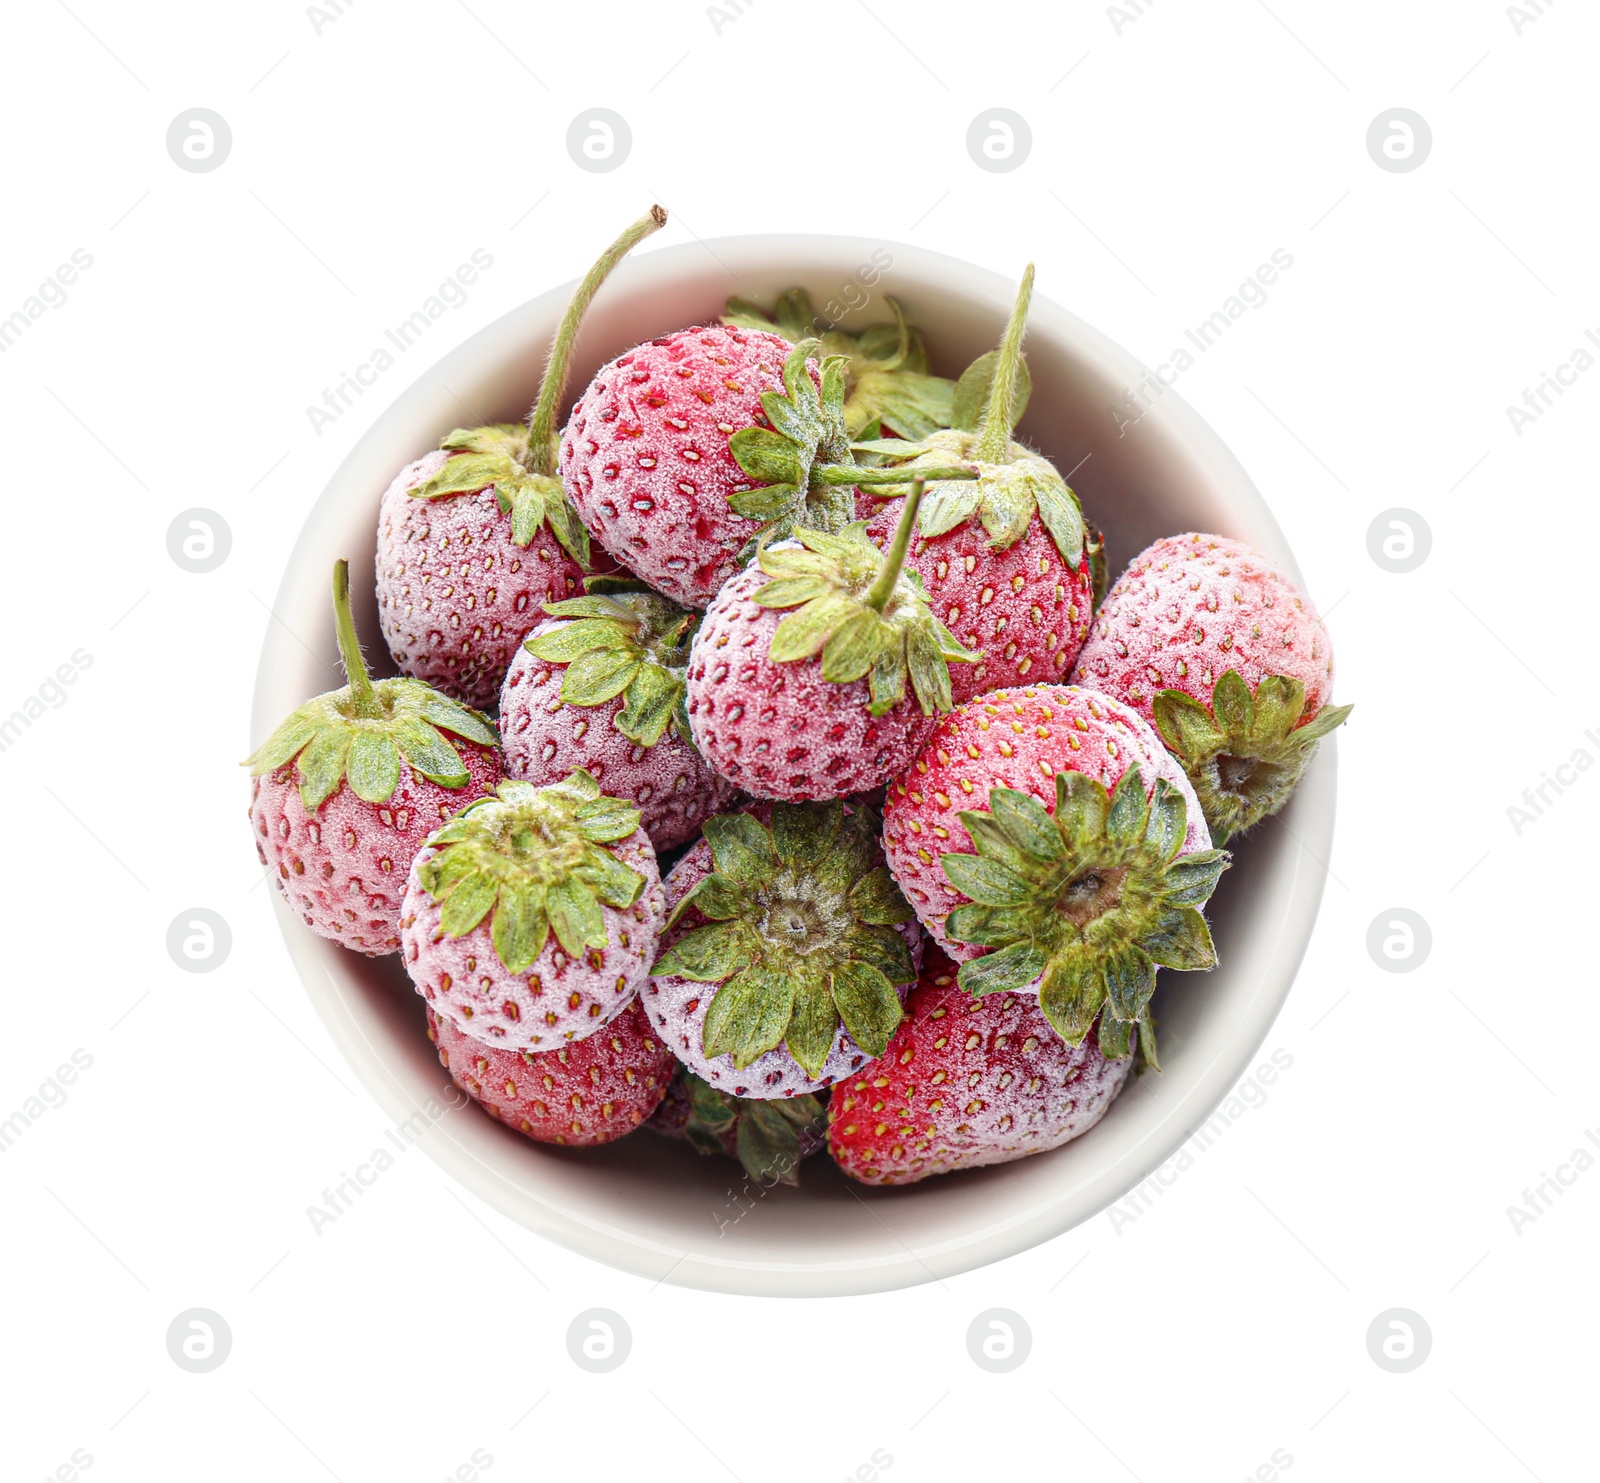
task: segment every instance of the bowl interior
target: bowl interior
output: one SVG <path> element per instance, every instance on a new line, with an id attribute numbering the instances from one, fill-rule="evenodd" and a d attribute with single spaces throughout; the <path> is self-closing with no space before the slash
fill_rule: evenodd
<path id="1" fill-rule="evenodd" d="M 449 1083 L 425 1034 L 423 1010 L 396 957 L 370 961 L 313 935 L 273 892 L 290 954 L 320 1015 L 362 1079 L 395 1121 L 427 1127 L 420 1144 L 454 1176 L 529 1229 L 650 1279 L 747 1294 L 820 1295 L 881 1290 L 947 1276 L 1025 1249 L 1089 1217 L 1142 1181 L 1205 1121 L 1248 1065 L 1288 991 L 1315 920 L 1332 833 L 1335 749 L 1328 741 L 1291 806 L 1238 848 L 1211 912 L 1222 965 L 1207 975 L 1164 973 L 1157 1000 L 1164 1070 L 1132 1083 L 1099 1126 L 1067 1147 L 1015 1163 L 881 1191 L 850 1183 L 823 1158 L 805 1165 L 800 1190 L 756 1186 L 733 1164 L 643 1132 L 597 1150 L 536 1146 L 471 1106 L 439 1115 Z M 1139 362 L 1044 295 L 1034 295 L 1027 349 L 1034 391 L 1020 434 L 1070 475 L 1091 520 L 1106 532 L 1112 573 L 1157 535 L 1203 529 L 1252 542 L 1295 570 L 1281 533 L 1242 468 L 1201 419 L 1170 390 L 1122 432 L 1111 410 L 1142 377 Z M 372 580 L 377 499 L 398 469 L 456 425 L 522 418 L 530 403 L 569 285 L 541 296 L 492 323 L 419 378 L 359 441 L 313 508 L 279 592 L 258 671 L 252 734 L 258 738 L 306 697 L 327 689 L 338 662 L 325 586 L 334 559 L 350 559 L 357 621 L 384 673 Z M 731 238 L 649 251 L 623 264 L 595 301 L 576 350 L 575 391 L 607 360 L 641 340 L 715 317 L 730 293 L 766 303 L 799 284 L 818 306 L 853 305 L 838 322 L 849 331 L 889 317 L 882 296 L 892 294 L 926 335 L 936 372 L 953 376 L 999 338 L 1015 286 L 1000 276 L 918 248 L 845 237 Z"/>

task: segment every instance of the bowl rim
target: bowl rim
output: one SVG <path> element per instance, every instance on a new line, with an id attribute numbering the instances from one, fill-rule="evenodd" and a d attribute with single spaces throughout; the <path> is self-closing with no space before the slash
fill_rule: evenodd
<path id="1" fill-rule="evenodd" d="M 655 1282 L 745 1295 L 828 1296 L 871 1293 L 938 1280 L 1020 1253 L 1089 1220 L 1145 1183 L 1205 1125 L 1252 1063 L 1292 986 L 1317 920 L 1333 835 L 1337 747 L 1327 738 L 1283 818 L 1301 845 L 1277 891 L 1285 906 L 1254 991 L 1235 1013 L 1234 1031 L 1204 1066 L 1192 1069 L 1188 1091 L 1131 1146 L 1061 1190 L 941 1240 L 865 1257 L 795 1261 L 684 1254 L 675 1245 L 534 1193 L 487 1156 L 480 1130 L 458 1120 L 434 1122 L 419 1144 L 444 1171 L 516 1222 L 575 1251 Z M 352 498 L 373 500 L 404 461 L 389 458 L 409 430 L 436 422 L 441 390 L 471 367 L 528 353 L 529 325 L 558 314 L 575 284 L 568 282 L 520 304 L 476 331 L 419 374 L 356 439 L 310 509 L 276 594 L 272 614 L 299 610 L 307 579 L 297 575 Z M 1008 312 L 1015 286 L 1000 273 L 913 244 L 837 235 L 772 233 L 739 235 L 651 248 L 624 261 L 602 294 L 620 285 L 636 295 L 705 267 L 706 253 L 737 279 L 729 264 L 773 257 L 844 264 L 883 248 L 974 305 Z M 331 1037 L 368 1091 L 397 1123 L 416 1116 L 418 1091 L 403 1080 L 332 966 L 349 953 L 308 931 L 278 890 L 272 892 L 274 909 L 295 970 Z M 1297 565 L 1270 510 L 1234 453 L 1176 390 L 1168 388 L 1141 416 L 1183 450 L 1252 528 L 1255 540 L 1303 587 Z M 1030 335 L 1046 334 L 1122 386 L 1136 386 L 1146 371 L 1139 360 L 1071 311 L 1036 292 L 1030 315 Z M 282 669 L 292 647 L 305 647 L 283 620 L 266 622 L 252 705 L 252 732 L 259 737 L 304 696 L 286 697 Z"/>

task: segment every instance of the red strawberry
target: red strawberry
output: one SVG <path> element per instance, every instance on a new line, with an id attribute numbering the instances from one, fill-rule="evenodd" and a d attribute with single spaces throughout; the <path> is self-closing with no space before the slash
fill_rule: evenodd
<path id="1" fill-rule="evenodd" d="M 682 1063 L 712 1086 L 740 1098 L 785 1099 L 816 1092 L 880 1054 L 900 1016 L 899 996 L 915 977 L 922 936 L 883 865 L 877 814 L 857 805 L 764 805 L 707 820 L 703 837 L 672 869 L 665 884 L 672 913 L 643 1003 L 649 1017 Z"/>
<path id="2" fill-rule="evenodd" d="M 829 1110 L 829 1151 L 846 1174 L 869 1185 L 909 1184 L 936 1174 L 1006 1162 L 1055 1148 L 1087 1132 L 1100 1120 L 1127 1080 L 1134 1057 L 1107 1060 L 1092 1029 L 1076 1047 L 1058 1037 L 1032 996 L 1009 992 L 979 998 L 959 987 L 955 965 L 931 948 L 920 981 L 907 999 L 906 1016 L 881 1059 L 834 1089 Z"/>
<path id="3" fill-rule="evenodd" d="M 952 700 L 948 660 L 972 660 L 931 612 L 915 575 L 904 570 L 906 547 L 923 489 L 918 478 L 891 547 L 881 553 L 856 522 L 839 535 L 800 529 L 798 542 L 764 548 L 757 562 L 726 584 L 707 614 L 690 655 L 687 708 L 695 740 L 708 762 L 726 779 L 758 797 L 800 800 L 837 798 L 875 788 L 906 766 Z"/>
<path id="4" fill-rule="evenodd" d="M 294 711 L 246 761 L 252 772 L 251 824 L 262 864 L 273 867 L 285 897 L 315 931 L 359 952 L 375 956 L 398 951 L 400 907 L 406 872 L 426 836 L 472 799 L 491 792 L 502 776 L 495 729 L 487 718 L 448 699 L 417 679 L 369 680 L 350 613 L 347 563 L 341 559 L 334 567 L 333 596 L 338 640 L 349 682 L 344 688 L 317 697 Z"/>
<path id="5" fill-rule="evenodd" d="M 579 1042 L 545 1052 L 513 1051 L 484 1044 L 428 1008 L 428 1034 L 452 1079 L 490 1114 L 535 1141 L 584 1147 L 609 1142 L 634 1130 L 655 1112 L 667 1090 L 675 1063 L 635 1001 L 600 1031 Z"/>
<path id="6" fill-rule="evenodd" d="M 589 538 L 556 476 L 557 438 L 555 428 L 581 318 L 607 274 L 634 245 L 666 222 L 666 212 L 656 206 L 609 247 L 579 285 L 556 334 L 529 424 L 495 424 L 451 431 L 438 450 L 405 467 L 385 491 L 380 504 L 377 556 L 379 610 L 385 637 L 397 666 L 474 705 L 493 705 L 512 656 L 525 634 L 540 619 L 542 603 L 574 597 L 591 562 Z"/>
<path id="7" fill-rule="evenodd" d="M 562 467 L 570 497 L 601 544 L 656 589 L 688 607 L 705 608 L 762 543 L 784 540 L 801 527 L 837 532 L 854 517 L 857 484 L 877 482 L 904 487 L 905 475 L 856 466 L 844 414 L 846 357 L 830 355 L 816 371 L 808 361 L 819 345 L 813 338 L 794 346 L 764 331 L 716 325 L 687 329 L 637 347 L 601 369 L 574 408 L 563 436 Z"/>
<path id="8" fill-rule="evenodd" d="M 1322 738 L 1344 722 L 1353 707 L 1328 705 L 1333 683 L 1333 653 L 1326 629 L 1310 603 L 1268 557 L 1240 542 L 1214 535 L 1190 534 L 1160 539 L 1136 557 L 1111 590 L 1078 661 L 1075 680 L 1123 701 L 1153 723 L 1183 765 L 1218 842 L 1277 811 L 1291 795 Z"/>
<path id="9" fill-rule="evenodd" d="M 1001 991 L 1036 993 L 1045 1016 L 1069 1044 L 1080 1045 L 1099 1015 L 1098 1044 L 1112 1059 L 1125 1056 L 1136 1028 L 1148 1059 L 1156 1060 L 1148 1007 L 1158 966 L 1193 970 L 1214 966 L 1217 956 L 1199 907 L 1209 898 L 1228 859 L 1211 842 L 1189 781 L 1145 721 L 1121 703 L 1076 687 L 1043 686 L 979 697 L 946 718 L 915 763 L 892 786 L 885 812 L 884 845 L 891 871 L 921 920 L 962 965 L 960 987 L 976 996 Z"/>
<path id="10" fill-rule="evenodd" d="M 821 1097 L 808 1094 L 776 1099 L 740 1098 L 716 1088 L 680 1066 L 659 1108 L 646 1126 L 661 1135 L 686 1140 L 701 1154 L 723 1154 L 739 1160 L 748 1176 L 767 1187 L 777 1182 L 797 1187 L 799 1164 L 826 1145 L 827 1113 Z"/>
<path id="11" fill-rule="evenodd" d="M 738 791 L 710 768 L 693 744 L 684 703 L 686 664 L 698 617 L 634 581 L 592 577 L 588 596 L 546 606 L 552 617 L 535 628 L 513 659 L 500 700 L 507 776 L 539 784 L 554 782 L 580 767 L 596 778 L 610 795 L 638 804 L 644 829 L 659 852 L 690 840 L 707 817 L 731 805 Z"/>
<path id="12" fill-rule="evenodd" d="M 633 806 L 602 795 L 593 778 L 578 770 L 564 781 L 541 788 L 513 780 L 500 784 L 498 795 L 470 806 L 431 836 L 411 866 L 400 923 L 404 964 L 419 994 L 469 1036 L 507 1049 L 548 1049 L 593 1035 L 628 1007 L 650 972 L 666 907 L 654 854 Z"/>
<path id="13" fill-rule="evenodd" d="M 896 461 L 902 476 L 937 465 L 969 462 L 979 471 L 976 483 L 930 482 L 909 561 L 920 574 L 934 612 L 969 649 L 982 651 L 982 660 L 951 675 L 957 703 L 983 691 L 1062 680 L 1086 638 L 1093 607 L 1098 539 L 1087 529 L 1076 496 L 1050 462 L 1011 438 L 1031 388 L 1021 347 L 1034 276 L 1032 265 L 1026 269 L 1002 344 L 972 364 L 956 387 L 951 426 L 916 443 L 882 439 L 857 446 Z M 868 535 L 884 541 L 901 515 L 901 501 L 893 500 L 873 517 Z"/>
<path id="14" fill-rule="evenodd" d="M 845 424 L 851 436 L 899 436 L 916 440 L 950 425 L 954 382 L 929 374 L 927 352 L 920 333 L 907 324 L 900 306 L 893 297 L 884 297 L 895 322 L 869 326 L 858 335 L 840 330 L 814 314 L 810 295 L 800 287 L 779 296 L 772 315 L 740 297 L 729 298 L 722 319 L 722 324 L 774 333 L 795 344 L 817 336 L 822 356 L 844 356 L 847 363 L 847 391 L 843 407 Z"/>

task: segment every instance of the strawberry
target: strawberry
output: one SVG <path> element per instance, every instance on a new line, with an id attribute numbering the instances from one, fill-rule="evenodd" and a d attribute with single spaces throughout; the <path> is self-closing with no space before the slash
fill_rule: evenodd
<path id="1" fill-rule="evenodd" d="M 968 649 L 983 651 L 981 661 L 951 677 L 958 704 L 986 690 L 1059 680 L 1067 674 L 1087 635 L 1093 607 L 1099 538 L 1087 528 L 1076 496 L 1050 461 L 1011 438 L 1032 388 L 1021 349 L 1035 271 L 1028 265 L 1000 347 L 975 360 L 956 385 L 950 428 L 911 442 L 895 439 L 866 441 L 855 448 L 886 458 L 905 476 L 925 468 L 930 482 L 908 561 L 921 577 L 933 610 Z M 869 536 L 883 542 L 901 515 L 901 501 L 892 499 L 869 523 Z M 974 484 L 938 481 L 933 466 L 969 463 L 979 472 Z"/>
<path id="2" fill-rule="evenodd" d="M 919 332 L 908 325 L 898 301 L 885 296 L 895 322 L 869 326 L 858 335 L 850 334 L 815 316 L 809 294 L 799 287 L 780 296 L 771 315 L 743 298 L 729 298 L 721 323 L 776 334 L 794 344 L 817 336 L 823 356 L 843 355 L 847 364 L 847 391 L 843 407 L 845 425 L 852 437 L 893 434 L 910 439 L 921 438 L 950 425 L 954 382 L 929 374 L 926 347 Z"/>
<path id="3" fill-rule="evenodd" d="M 688 607 L 703 609 L 752 556 L 758 543 L 784 540 L 800 527 L 838 532 L 854 517 L 858 483 L 905 484 L 905 476 L 856 465 L 844 413 L 846 357 L 830 356 L 814 371 L 809 362 L 819 343 L 810 338 L 795 346 L 765 331 L 715 325 L 686 329 L 636 347 L 602 368 L 574 407 L 563 436 L 561 469 L 573 503 L 602 546 L 659 591 Z"/>
<path id="4" fill-rule="evenodd" d="M 402 468 L 380 501 L 377 559 L 379 609 L 384 635 L 401 671 L 424 678 L 472 705 L 492 705 L 517 645 L 540 617 L 540 604 L 577 595 L 591 562 L 589 538 L 556 477 L 557 440 L 555 426 L 582 317 L 607 274 L 634 245 L 665 223 L 667 213 L 655 206 L 611 245 L 581 282 L 559 324 L 529 424 L 494 424 L 453 430 L 436 451 Z"/>
<path id="5" fill-rule="evenodd" d="M 738 1160 L 750 1177 L 768 1188 L 775 1182 L 797 1187 L 799 1165 L 826 1144 L 827 1112 L 820 1097 L 808 1094 L 776 1099 L 740 1098 L 718 1089 L 680 1066 L 657 1112 L 645 1126 L 663 1136 L 684 1139 L 701 1154 L 724 1154 Z"/>
<path id="6" fill-rule="evenodd" d="M 649 975 L 665 910 L 656 859 L 633 806 L 603 795 L 594 779 L 580 770 L 563 781 L 540 788 L 519 780 L 502 782 L 495 797 L 479 800 L 432 834 L 411 865 L 400 921 L 403 960 L 417 990 L 437 1012 L 471 1037 L 503 1048 L 549 1050 L 594 1034 L 628 1007 Z"/>
<path id="7" fill-rule="evenodd" d="M 712 771 L 693 744 L 684 703 L 686 663 L 699 615 L 685 610 L 636 581 L 603 577 L 588 579 L 589 595 L 545 606 L 551 617 L 532 631 L 512 661 L 501 696 L 501 723 L 507 776 L 539 784 L 554 782 L 580 767 L 596 778 L 611 796 L 627 799 L 641 808 L 642 826 L 659 852 L 690 840 L 706 818 L 731 804 L 738 791 Z"/>
<path id="8" fill-rule="evenodd" d="M 877 815 L 867 808 L 836 803 L 821 805 L 778 804 L 707 819 L 702 838 L 672 869 L 665 884 L 672 913 L 643 1003 L 649 1018 L 686 1067 L 711 1085 L 739 1097 L 774 1099 L 816 1092 L 880 1054 L 900 1017 L 900 993 L 913 981 L 921 934 L 883 864 Z"/>
<path id="9" fill-rule="evenodd" d="M 492 1116 L 534 1141 L 584 1147 L 609 1142 L 636 1129 L 655 1113 L 671 1081 L 675 1060 L 655 1035 L 636 1000 L 601 1030 L 578 1042 L 544 1052 L 508 1050 L 480 1042 L 428 1007 L 428 1034 L 452 1080 Z"/>
<path id="10" fill-rule="evenodd" d="M 1333 651 L 1323 622 L 1295 584 L 1258 550 L 1224 537 L 1193 533 L 1160 539 L 1136 557 L 1111 590 L 1077 663 L 1075 680 L 1124 702 L 1154 724 L 1168 747 L 1181 761 L 1218 843 L 1280 809 L 1299 783 L 1320 739 L 1341 725 L 1353 707 L 1328 705 L 1333 683 Z"/>
<path id="11" fill-rule="evenodd" d="M 757 562 L 726 584 L 708 612 L 690 654 L 686 705 L 696 743 L 714 770 L 754 796 L 797 800 L 837 798 L 878 787 L 906 765 L 952 702 L 948 661 L 973 661 L 931 612 L 916 574 L 905 570 L 906 548 L 923 490 L 919 477 L 887 553 L 872 545 L 859 521 L 839 535 L 800 529 L 798 542 L 765 547 Z"/>
<path id="12" fill-rule="evenodd" d="M 945 719 L 916 762 L 893 784 L 885 811 L 884 846 L 890 869 L 924 925 L 961 964 L 960 987 L 974 996 L 1002 992 L 1037 994 L 1043 1014 L 1069 1045 L 1081 1045 L 1100 1014 L 1098 1045 L 1113 1060 L 1127 1055 L 1135 1029 L 1147 1059 L 1156 1061 L 1149 1007 L 1157 966 L 1201 970 L 1215 965 L 1216 952 L 1201 911 L 1228 862 L 1212 845 L 1194 793 L 1181 767 L 1138 713 L 1116 701 L 1077 687 L 1041 686 L 980 696 Z"/>
<path id="13" fill-rule="evenodd" d="M 448 820 L 467 801 L 492 791 L 502 775 L 495 728 L 486 717 L 443 696 L 419 679 L 369 679 L 350 612 L 347 561 L 338 561 L 332 574 L 335 625 L 348 683 L 297 708 L 246 761 L 253 777 L 250 819 L 261 863 L 274 869 L 285 897 L 315 932 L 372 957 L 397 951 L 403 875 L 429 831 Z"/>
<path id="14" fill-rule="evenodd" d="M 1106 1058 L 1092 1028 L 1076 1047 L 1060 1039 L 1032 996 L 1007 991 L 980 998 L 959 987 L 955 965 L 931 948 L 918 983 L 906 1000 L 906 1016 L 880 1060 L 834 1088 L 829 1111 L 828 1150 L 845 1173 L 864 1184 L 889 1185 L 912 1183 L 936 1174 L 1012 1161 L 1061 1146 L 1095 1126 L 1126 1082 L 1134 1057 Z"/>

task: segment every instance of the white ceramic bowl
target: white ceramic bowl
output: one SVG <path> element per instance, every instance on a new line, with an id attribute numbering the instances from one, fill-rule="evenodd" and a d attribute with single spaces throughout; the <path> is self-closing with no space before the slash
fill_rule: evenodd
<path id="1" fill-rule="evenodd" d="M 453 1177 L 527 1228 L 589 1256 L 654 1280 L 744 1294 L 817 1296 L 888 1290 L 958 1273 L 1027 1249 L 1091 1217 L 1138 1184 L 1202 1125 L 1250 1063 L 1288 992 L 1314 925 L 1334 823 L 1335 755 L 1329 740 L 1283 818 L 1244 842 L 1212 905 L 1221 966 L 1208 975 L 1164 973 L 1157 1001 L 1164 1070 L 1135 1082 L 1091 1133 L 1053 1153 L 890 1190 L 855 1186 L 822 1158 L 804 1166 L 801 1189 L 748 1187 L 736 1165 L 644 1132 L 597 1150 L 567 1150 L 530 1143 L 470 1105 L 437 1121 L 421 1144 Z M 1072 475 L 1090 517 L 1107 532 L 1112 573 L 1157 535 L 1200 529 L 1244 539 L 1295 569 L 1281 532 L 1240 464 L 1199 416 L 1170 389 L 1121 437 L 1109 410 L 1142 376 L 1136 359 L 1042 293 L 1034 295 L 1027 346 L 1034 391 L 1021 434 Z M 550 337 L 572 285 L 547 292 L 477 333 L 407 389 L 360 440 L 319 499 L 299 539 L 266 633 L 255 695 L 253 734 L 257 740 L 302 700 L 327 688 L 336 653 L 327 593 L 332 561 L 349 557 L 360 629 L 381 657 L 372 579 L 378 497 L 397 471 L 455 425 L 521 418 L 532 401 Z M 1013 281 L 922 248 L 832 236 L 755 236 L 649 250 L 622 264 L 591 309 L 577 350 L 574 395 L 600 364 L 641 340 L 716 317 L 730 293 L 765 302 L 799 283 L 816 304 L 860 305 L 841 321 L 847 330 L 887 317 L 881 296 L 892 293 L 927 334 L 936 370 L 952 375 L 996 341 L 1013 299 Z M 398 957 L 370 961 L 313 935 L 273 891 L 284 936 L 307 991 L 339 1047 L 390 1117 L 407 1120 L 448 1085 Z"/>

